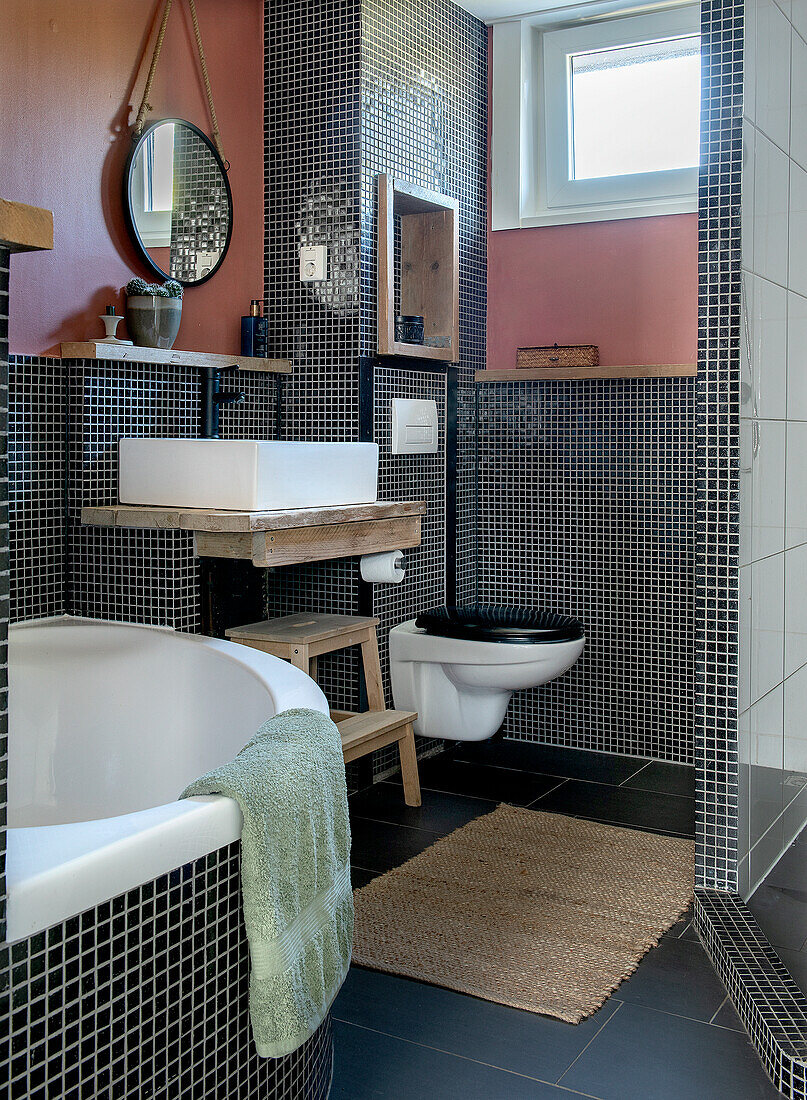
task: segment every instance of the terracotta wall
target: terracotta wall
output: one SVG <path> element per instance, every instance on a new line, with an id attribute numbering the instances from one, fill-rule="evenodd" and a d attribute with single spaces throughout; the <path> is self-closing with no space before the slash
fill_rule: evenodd
<path id="1" fill-rule="evenodd" d="M 697 214 L 690 214 L 575 225 L 489 232 L 488 246 L 488 368 L 514 368 L 517 347 L 553 344 L 597 344 L 603 365 L 687 363 L 697 360 Z"/>
<path id="2" fill-rule="evenodd" d="M 599 345 L 602 365 L 691 363 L 697 360 L 698 243 L 697 214 L 691 214 L 561 226 L 498 231 L 488 231 L 487 369 L 514 369 L 518 347 L 582 343 Z M 492 124 L 492 84 L 489 69 L 488 120 Z M 492 52 L 492 35 L 489 30 L 489 48 Z"/>
<path id="3" fill-rule="evenodd" d="M 33 255 L 15 267 L 10 304 L 10 351 L 20 354 L 58 353 L 59 342 L 103 334 L 96 316 L 109 301 L 121 306 L 120 289 L 134 273 L 151 278 L 129 243 L 121 208 L 121 177 L 151 52 L 150 37 L 158 0 L 3 0 L 0 16 L 0 196 L 53 209 L 55 218 L 55 251 Z M 250 298 L 263 297 L 263 0 L 197 0 L 197 7 L 234 198 L 235 214 L 231 248 L 219 273 L 205 285 L 187 291 L 177 347 L 235 353 L 240 347 L 239 317 L 248 310 Z M 211 132 L 187 3 L 174 3 L 151 100 L 154 117 L 173 115 L 186 118 Z"/>

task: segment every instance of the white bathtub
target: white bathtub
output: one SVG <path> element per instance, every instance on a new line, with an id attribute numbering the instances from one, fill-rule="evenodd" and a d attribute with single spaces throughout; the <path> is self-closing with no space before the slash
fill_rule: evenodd
<path id="1" fill-rule="evenodd" d="M 308 707 L 328 713 L 326 698 L 310 678 L 284 661 L 237 644 L 158 628 L 65 617 L 12 625 L 9 636 L 9 829 L 7 837 L 7 939 L 23 938 L 239 839 L 242 817 L 234 801 L 218 796 L 177 801 L 177 796 L 195 777 L 232 758 L 268 717 L 291 707 Z"/>

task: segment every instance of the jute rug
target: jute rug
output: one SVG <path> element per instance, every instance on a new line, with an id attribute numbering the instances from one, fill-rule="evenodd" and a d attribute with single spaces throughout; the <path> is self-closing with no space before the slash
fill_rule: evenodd
<path id="1" fill-rule="evenodd" d="M 494 811 L 470 822 L 397 868 L 377 878 L 355 893 L 354 961 L 360 965 L 432 983 L 492 1001 L 577 1023 L 597 1010 L 684 911 L 693 897 L 694 845 L 691 841 L 593 823 L 561 815 L 501 805 Z"/>

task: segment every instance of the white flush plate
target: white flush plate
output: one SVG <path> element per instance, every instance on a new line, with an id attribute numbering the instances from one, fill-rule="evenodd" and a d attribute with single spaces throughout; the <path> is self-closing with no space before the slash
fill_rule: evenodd
<path id="1" fill-rule="evenodd" d="M 438 426 L 436 401 L 430 400 L 393 399 L 392 404 L 392 453 L 401 454 L 436 453 L 438 448 Z"/>

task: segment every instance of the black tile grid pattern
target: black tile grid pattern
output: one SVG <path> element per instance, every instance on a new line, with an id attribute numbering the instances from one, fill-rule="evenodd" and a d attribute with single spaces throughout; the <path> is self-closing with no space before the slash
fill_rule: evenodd
<path id="1" fill-rule="evenodd" d="M 273 4 L 266 7 L 266 222 L 265 305 L 274 352 L 294 356 L 295 374 L 283 383 L 284 438 L 352 440 L 360 438 L 359 355 L 376 355 L 376 175 L 384 170 L 460 198 L 461 366 L 455 369 L 470 388 L 473 368 L 483 366 L 485 331 L 485 190 L 486 34 L 481 23 L 445 0 L 419 5 L 348 0 L 335 4 Z M 445 372 L 405 371 L 406 363 L 375 364 L 376 431 L 384 433 L 379 495 L 428 500 L 429 508 L 423 547 L 413 553 L 409 576 L 400 593 L 375 588 L 373 611 L 382 619 L 381 642 L 387 687 L 386 628 L 421 609 L 418 597 L 437 603 L 445 600 L 445 468 L 444 427 L 438 456 L 390 457 L 389 450 L 390 399 L 395 396 L 436 398 L 445 417 Z M 356 560 L 267 572 L 267 613 L 284 614 L 301 610 L 358 613 L 361 601 Z M 320 659 L 318 678 L 333 706 L 352 709 L 359 705 L 359 674 L 355 653 Z M 328 244 L 330 277 L 322 284 L 299 283 L 297 252 L 301 243 Z M 463 497 L 467 577 L 470 492 Z M 389 752 L 376 761 L 376 771 L 386 770 Z"/>
<path id="2" fill-rule="evenodd" d="M 7 809 L 8 727 L 7 684 L 8 676 L 7 643 L 10 577 L 9 572 L 8 475 L 7 458 L 8 434 L 8 326 L 9 298 L 9 269 L 10 253 L 5 249 L 0 247 L 0 940 L 5 939 L 5 923 L 6 901 L 5 893 Z M 0 967 L 0 989 L 2 989 L 4 976 Z"/>
<path id="3" fill-rule="evenodd" d="M 743 6 L 740 0 L 706 0 L 701 6 L 702 54 L 701 155 L 699 198 L 699 330 L 698 375 L 695 385 L 695 535 L 697 551 L 695 570 L 695 719 L 698 783 L 696 881 L 702 887 L 732 891 L 737 890 L 737 717 L 739 490 L 739 367 L 743 54 Z"/>
<path id="4" fill-rule="evenodd" d="M 76 1097 L 142 1098 L 157 1097 L 208 1100 L 213 1097 L 237 1097 L 241 1100 L 327 1100 L 332 1069 L 332 1038 L 329 1018 L 303 1047 L 286 1059 L 260 1059 L 255 1052 L 248 1014 L 249 957 L 242 917 L 240 891 L 240 845 L 233 844 L 23 941 L 0 947 L 0 970 L 5 980 L 0 1000 L 0 1074 L 8 1083 L 8 1100 L 59 1100 Z"/>
<path id="5" fill-rule="evenodd" d="M 66 580 L 65 537 L 66 365 L 58 358 L 11 356 L 9 363 L 9 424 L 8 439 L 10 550 L 10 617 L 12 622 L 64 613 Z"/>
<path id="6" fill-rule="evenodd" d="M 692 607 L 694 583 L 693 507 L 693 388 L 690 379 L 650 380 L 483 384 L 479 388 L 479 523 L 478 538 L 479 600 L 486 602 L 543 607 L 582 620 L 588 643 L 582 657 L 565 675 L 543 687 L 513 696 L 504 727 L 507 737 L 692 763 L 693 674 Z"/>
<path id="7" fill-rule="evenodd" d="M 594 1016 L 576 1026 L 391 975 L 354 968 L 334 1006 L 335 1036 L 334 1100 L 413 1096 L 427 1079 L 434 1100 L 453 1100 L 457 1096 L 486 1100 L 584 1095 L 603 1100 L 653 1096 L 657 1100 L 715 1100 L 728 1096 L 773 1099 L 776 1095 L 693 930 L 689 914 L 679 921 Z M 642 792 L 648 818 L 657 820 L 668 814 L 665 799 L 679 802 L 691 824 L 694 784 L 693 768 L 511 741 L 483 747 L 484 763 L 445 754 L 422 765 L 423 806 L 419 811 L 404 806 L 399 784 L 382 783 L 352 796 L 354 883 L 359 886 L 429 846 L 437 838 L 495 807 L 499 800 L 540 810 L 548 806 L 554 792 L 585 776 L 589 786 L 609 788 L 620 824 L 638 826 L 634 794 Z"/>
<path id="8" fill-rule="evenodd" d="M 728 990 L 735 1008 L 771 1078 L 784 1095 L 795 1100 L 804 1100 L 807 1096 L 807 1000 L 768 941 L 748 907 L 737 894 L 700 888 L 696 891 L 695 918 L 697 930 L 715 969 Z"/>
<path id="9" fill-rule="evenodd" d="M 170 274 L 172 278 L 191 283 L 198 278 L 197 255 L 198 251 L 207 251 L 220 255 L 227 241 L 229 228 L 229 203 L 218 162 L 209 148 L 195 132 L 184 126 L 177 126 L 174 135 L 174 180 L 170 243 Z"/>
<path id="10" fill-rule="evenodd" d="M 300 4 L 290 0 L 265 5 L 265 311 L 269 324 L 270 353 L 293 357 L 294 373 L 282 383 L 282 438 L 304 440 L 356 441 L 359 437 L 359 316 L 360 4 L 354 0 Z M 353 559 L 266 571 L 266 613 L 271 616 L 304 611 L 358 614 L 358 562 Z M 359 702 L 358 662 L 354 651 L 319 658 L 318 679 L 334 708 L 357 709 Z M 300 284 L 298 251 L 301 244 L 328 244 L 329 276 L 324 283 Z"/>

